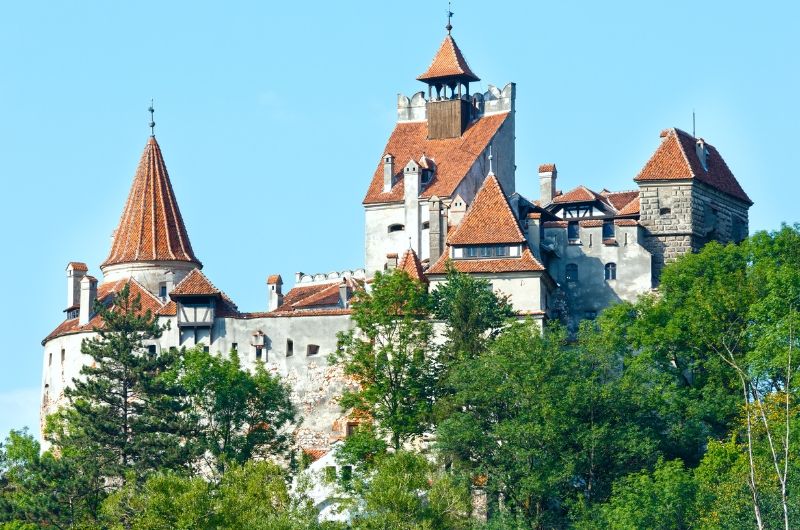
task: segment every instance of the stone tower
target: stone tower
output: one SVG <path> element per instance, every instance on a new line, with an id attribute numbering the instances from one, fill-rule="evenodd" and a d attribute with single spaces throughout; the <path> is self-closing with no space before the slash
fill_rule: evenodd
<path id="1" fill-rule="evenodd" d="M 737 242 L 748 236 L 748 209 L 753 204 L 736 179 L 717 150 L 701 138 L 696 138 L 680 129 L 672 128 L 661 132 L 661 144 L 636 178 L 640 191 L 640 224 L 646 229 L 644 245 L 653 255 L 653 281 L 657 285 L 663 266 L 687 252 L 699 250 L 708 241 Z"/>

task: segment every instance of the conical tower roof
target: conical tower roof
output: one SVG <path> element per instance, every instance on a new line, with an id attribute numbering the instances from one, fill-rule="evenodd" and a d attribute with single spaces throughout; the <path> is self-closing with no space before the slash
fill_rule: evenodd
<path id="1" fill-rule="evenodd" d="M 136 172 L 132 186 L 117 229 L 114 234 L 111 250 L 102 267 L 123 263 L 159 261 L 183 261 L 202 266 L 194 254 L 174 193 L 160 148 L 154 136 L 151 136 L 146 145 Z"/>
<path id="2" fill-rule="evenodd" d="M 452 36 L 448 33 L 442 43 L 429 68 L 416 79 L 426 82 L 430 84 L 435 81 L 456 80 L 471 82 L 481 80 L 471 70 L 467 62 Z"/>

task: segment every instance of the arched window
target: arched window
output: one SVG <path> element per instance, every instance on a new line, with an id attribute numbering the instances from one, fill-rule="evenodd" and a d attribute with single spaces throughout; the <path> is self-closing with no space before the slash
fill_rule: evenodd
<path id="1" fill-rule="evenodd" d="M 388 226 L 388 233 L 403 231 L 405 227 L 404 226 L 403 224 L 393 224 Z"/>
<path id="2" fill-rule="evenodd" d="M 616 280 L 616 264 L 612 262 L 606 264 L 604 270 L 605 268 L 605 280 Z"/>
<path id="3" fill-rule="evenodd" d="M 577 264 L 571 263 L 566 265 L 565 272 L 565 278 L 567 282 L 574 282 L 578 281 L 578 268 Z"/>

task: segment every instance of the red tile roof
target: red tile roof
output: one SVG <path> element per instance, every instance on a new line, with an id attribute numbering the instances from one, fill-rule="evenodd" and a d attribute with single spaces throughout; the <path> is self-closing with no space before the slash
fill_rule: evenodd
<path id="1" fill-rule="evenodd" d="M 553 163 L 547 163 L 545 164 L 541 164 L 538 169 L 538 172 L 541 173 L 552 172 L 556 171 L 556 165 Z"/>
<path id="2" fill-rule="evenodd" d="M 636 226 L 639 224 L 637 220 L 631 219 L 618 219 L 613 222 L 617 226 Z"/>
<path id="3" fill-rule="evenodd" d="M 267 280 L 267 284 L 270 285 L 281 283 L 282 284 L 283 282 L 281 277 L 278 273 L 274 275 L 270 275 Z"/>
<path id="4" fill-rule="evenodd" d="M 102 265 L 107 266 L 121 263 L 143 261 L 187 261 L 200 265 L 192 250 L 188 235 L 182 219 L 160 148 L 154 137 L 151 136 L 144 150 L 107 259 Z"/>
<path id="5" fill-rule="evenodd" d="M 318 311 L 342 310 L 343 308 L 330 307 L 339 305 L 339 288 L 342 283 L 347 284 L 347 294 L 348 300 L 360 286 L 359 282 L 348 277 L 340 282 L 329 282 L 292 288 L 284 297 L 282 305 L 268 314 L 275 315 L 291 312 L 304 313 L 311 310 Z"/>
<path id="6" fill-rule="evenodd" d="M 426 71 L 417 78 L 419 81 L 429 81 L 444 78 L 448 78 L 459 77 L 467 81 L 478 81 L 480 80 L 470 69 L 464 57 L 452 36 L 448 34 L 442 43 L 431 64 Z"/>
<path id="7" fill-rule="evenodd" d="M 522 256 L 492 259 L 459 259 L 451 260 L 447 254 L 443 254 L 440 258 L 427 272 L 428 275 L 437 274 L 445 274 L 448 261 L 452 263 L 458 271 L 466 273 L 494 273 L 544 271 L 545 269 L 532 254 L 526 245 L 523 249 Z"/>
<path id="8" fill-rule="evenodd" d="M 635 199 L 638 199 L 639 195 L 639 190 L 630 190 L 632 191 L 608 192 L 601 193 L 608 201 L 614 209 L 618 211 Z"/>
<path id="9" fill-rule="evenodd" d="M 135 280 L 131 279 L 122 279 L 114 282 L 104 283 L 99 285 L 97 291 L 97 300 L 103 303 L 109 303 L 111 297 L 119 292 L 126 284 L 130 284 L 130 296 L 134 298 L 139 295 L 141 302 L 141 309 L 140 314 L 144 314 L 147 310 L 156 315 L 163 305 L 159 299 Z M 62 335 L 92 331 L 93 329 L 102 327 L 103 323 L 101 317 L 96 314 L 90 320 L 87 324 L 80 326 L 78 318 L 69 319 L 64 321 L 43 340 L 42 344 Z"/>
<path id="10" fill-rule="evenodd" d="M 568 221 L 546 221 L 541 225 L 545 228 L 567 228 L 568 224 Z"/>
<path id="11" fill-rule="evenodd" d="M 585 228 L 594 227 L 602 227 L 603 225 L 603 221 L 602 219 L 599 219 L 595 220 L 587 220 L 579 221 L 579 225 L 582 227 L 587 227 Z"/>
<path id="12" fill-rule="evenodd" d="M 691 135 L 677 128 L 671 128 L 661 132 L 662 142 L 634 180 L 638 182 L 670 180 L 682 180 L 695 179 L 731 196 L 750 204 L 752 203 L 719 153 L 712 145 L 706 143 L 708 171 L 703 168 L 696 151 L 696 139 Z"/>
<path id="13" fill-rule="evenodd" d="M 218 303 L 215 310 L 215 316 L 220 317 L 231 317 L 239 314 L 236 304 L 222 291 L 212 284 L 208 278 L 198 269 L 193 269 L 187 276 L 180 281 L 170 293 L 170 297 L 174 299 L 184 296 L 212 296 L 218 299 Z"/>
<path id="14" fill-rule="evenodd" d="M 413 279 L 424 283 L 428 283 L 428 279 L 424 275 L 421 263 L 417 255 L 413 249 L 408 249 L 404 254 L 397 267 L 399 269 L 404 271 Z"/>
<path id="15" fill-rule="evenodd" d="M 607 204 L 606 198 L 599 194 L 582 185 L 580 185 L 572 190 L 557 196 L 553 199 L 553 203 L 559 204 L 564 203 L 587 202 L 598 200 Z"/>
<path id="16" fill-rule="evenodd" d="M 621 209 L 618 212 L 619 215 L 638 215 L 640 212 L 640 199 L 638 196 L 632 200 Z"/>
<path id="17" fill-rule="evenodd" d="M 491 173 L 485 180 L 475 197 L 464 217 L 447 239 L 448 245 L 465 245 L 511 243 L 522 243 L 526 240 L 497 178 Z"/>
<path id="18" fill-rule="evenodd" d="M 368 204 L 404 201 L 403 169 L 408 161 L 414 159 L 424 152 L 427 156 L 436 160 L 436 170 L 431 181 L 419 196 L 427 199 L 434 195 L 441 198 L 450 197 L 478 158 L 486 149 L 501 126 L 510 115 L 508 112 L 483 117 L 470 124 L 461 137 L 429 140 L 427 122 L 405 122 L 397 123 L 383 152 L 392 153 L 395 158 L 395 183 L 389 192 L 383 192 L 383 158 L 379 161 L 363 203 Z"/>
<path id="19" fill-rule="evenodd" d="M 312 462 L 316 461 L 326 455 L 329 451 L 324 449 L 312 448 L 304 448 L 303 453 L 309 456 Z"/>
<path id="20" fill-rule="evenodd" d="M 67 268 L 72 267 L 73 270 L 80 271 L 88 271 L 88 268 L 86 264 L 82 262 L 72 262 L 68 263 Z"/>

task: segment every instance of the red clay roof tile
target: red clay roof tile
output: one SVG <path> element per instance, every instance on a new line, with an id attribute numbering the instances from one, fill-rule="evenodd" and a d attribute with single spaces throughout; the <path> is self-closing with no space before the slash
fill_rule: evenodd
<path id="1" fill-rule="evenodd" d="M 711 145 L 706 143 L 707 153 L 707 164 L 708 170 L 704 169 L 696 152 L 696 138 L 677 128 L 663 130 L 661 134 L 662 141 L 655 152 L 635 179 L 636 182 L 671 180 L 682 180 L 695 179 L 729 195 L 752 205 L 751 200 L 742 188 L 717 150 Z"/>
<path id="2" fill-rule="evenodd" d="M 440 274 L 446 274 L 446 269 L 448 260 L 454 265 L 458 271 L 466 273 L 490 273 L 544 271 L 545 269 L 532 254 L 526 245 L 520 257 L 513 257 L 494 259 L 450 259 L 447 254 L 443 254 L 440 258 L 427 272 L 428 275 Z"/>
<path id="3" fill-rule="evenodd" d="M 521 243 L 526 241 L 518 222 L 496 177 L 491 173 L 485 180 L 475 197 L 464 217 L 447 239 L 448 245 L 465 245 L 511 243 Z"/>
<path id="4" fill-rule="evenodd" d="M 403 166 L 410 160 L 415 159 L 421 152 L 436 160 L 436 170 L 431 181 L 420 194 L 420 197 L 429 198 L 435 195 L 442 198 L 451 196 L 480 155 L 484 152 L 501 126 L 510 115 L 508 112 L 483 117 L 470 124 L 461 137 L 429 140 L 427 122 L 405 122 L 397 123 L 383 152 L 392 153 L 395 158 L 395 183 L 389 192 L 383 192 L 383 178 L 384 166 L 382 157 L 377 166 L 363 203 L 370 204 L 392 202 L 400 202 L 404 200 Z"/>
<path id="5" fill-rule="evenodd" d="M 553 163 L 547 163 L 545 164 L 541 164 L 538 169 L 538 172 L 541 173 L 552 172 L 556 171 L 556 165 Z"/>
<path id="6" fill-rule="evenodd" d="M 186 228 L 182 219 L 160 148 L 154 137 L 150 137 L 142 156 L 108 256 L 102 266 L 141 261 L 187 261 L 201 265 L 193 253 Z"/>
<path id="7" fill-rule="evenodd" d="M 452 36 L 448 34 L 443 41 L 432 62 L 426 71 L 417 78 L 419 81 L 427 81 L 445 78 L 459 77 L 468 81 L 478 81 L 480 80 L 470 69 L 463 55 Z"/>
<path id="8" fill-rule="evenodd" d="M 428 280 L 423 272 L 421 263 L 417 255 L 413 249 L 408 249 L 404 254 L 397 267 L 399 269 L 404 271 L 413 279 L 424 283 L 428 283 Z"/>

